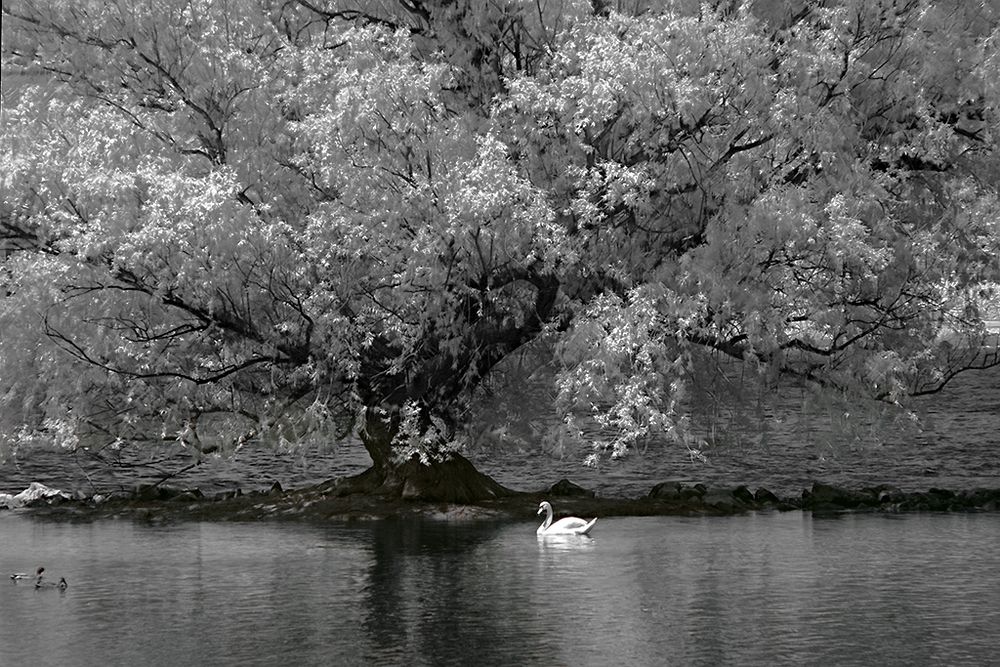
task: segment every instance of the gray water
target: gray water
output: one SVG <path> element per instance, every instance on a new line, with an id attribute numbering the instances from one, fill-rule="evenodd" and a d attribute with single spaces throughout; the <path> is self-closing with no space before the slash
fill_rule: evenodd
<path id="1" fill-rule="evenodd" d="M 865 665 L 986 665 L 1000 661 L 1000 514 L 849 515 L 824 519 L 793 511 L 726 518 L 603 518 L 591 538 L 536 539 L 532 523 L 371 522 L 351 524 L 199 523 L 151 525 L 119 519 L 84 523 L 42 521 L 16 513 L 0 513 L 0 572 L 32 570 L 39 563 L 71 584 L 65 592 L 0 581 L 0 663 L 7 665 L 253 665 L 257 664 L 656 665 L 782 664 Z"/>
<path id="2" fill-rule="evenodd" d="M 744 484 L 753 489 L 763 486 L 781 495 L 796 495 L 815 480 L 854 488 L 891 484 L 912 492 L 935 487 L 951 489 L 1000 488 L 1000 372 L 999 368 L 961 375 L 942 393 L 917 399 L 912 406 L 919 417 L 917 422 L 889 409 L 879 420 L 864 414 L 866 406 L 812 405 L 791 388 L 765 398 L 748 423 L 717 414 L 704 461 L 690 456 L 685 446 L 665 443 L 653 444 L 620 460 L 603 459 L 595 468 L 582 465 L 590 447 L 548 449 L 533 432 L 537 425 L 521 420 L 522 438 L 512 431 L 504 438 L 484 437 L 466 453 L 479 468 L 507 486 L 521 490 L 539 490 L 564 477 L 606 496 L 640 496 L 664 480 L 728 487 Z M 190 453 L 176 451 L 172 456 L 156 450 L 101 452 L 108 464 L 94 459 L 94 452 L 29 450 L 0 461 L 0 493 L 17 494 L 35 480 L 64 490 L 88 493 L 157 482 L 174 473 L 185 471 L 167 480 L 167 485 L 200 488 L 207 494 L 236 488 L 265 489 L 276 481 L 291 489 L 362 471 L 372 463 L 359 442 L 306 444 L 288 451 L 249 446 L 228 457 L 208 457 L 192 469 Z"/>

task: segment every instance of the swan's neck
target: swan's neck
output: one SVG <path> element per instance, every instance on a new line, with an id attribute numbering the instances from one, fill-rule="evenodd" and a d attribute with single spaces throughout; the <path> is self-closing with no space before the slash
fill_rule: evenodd
<path id="1" fill-rule="evenodd" d="M 543 532 L 551 525 L 553 518 L 553 511 L 550 506 L 545 508 L 546 513 L 546 517 L 539 529 L 539 532 Z"/>

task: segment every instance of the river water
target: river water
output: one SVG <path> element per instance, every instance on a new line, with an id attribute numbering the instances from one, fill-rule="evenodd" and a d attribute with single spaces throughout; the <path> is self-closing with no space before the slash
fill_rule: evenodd
<path id="1" fill-rule="evenodd" d="M 5 665 L 181 665 L 186 664 L 405 665 L 721 665 L 725 664 L 826 665 L 994 665 L 1000 655 L 1000 514 L 848 515 L 822 518 L 799 512 L 708 518 L 603 518 L 590 538 L 537 539 L 532 523 L 365 522 L 318 525 L 295 523 L 182 523 L 159 526 L 119 519 L 83 523 L 46 521 L 0 512 L 0 571 L 32 570 L 40 564 L 70 583 L 64 592 L 23 583 L 0 583 L 0 661 Z"/>
<path id="2" fill-rule="evenodd" d="M 65 593 L 0 579 L 0 665 L 176 665 L 180 664 L 413 665 L 720 665 L 724 664 L 827 665 L 1000 665 L 1000 517 L 999 513 L 813 516 L 799 512 L 708 518 L 600 518 L 592 538 L 537 541 L 534 524 L 519 522 L 380 521 L 330 524 L 196 522 L 156 525 L 131 520 L 49 521 L 18 511 L 0 511 L 0 574 L 46 567 L 49 574 L 69 580 Z M 516 440 L 469 451 L 476 464 L 515 489 L 539 489 L 565 476 L 604 495 L 639 495 L 665 479 L 721 485 L 749 484 L 792 495 L 815 479 L 856 487 L 890 482 L 904 489 L 1000 487 L 1000 369 L 962 377 L 948 392 L 923 400 L 917 427 L 854 429 L 846 439 L 829 437 L 843 422 L 841 412 L 798 409 L 793 394 L 766 405 L 767 438 L 716 437 L 702 461 L 679 447 L 649 448 L 623 460 L 582 467 L 586 450 L 558 450 Z M 230 458 L 209 459 L 167 483 L 206 490 L 302 486 L 363 469 L 370 462 L 359 448 L 334 444 L 280 452 L 247 448 Z M 82 492 L 151 482 L 191 464 L 184 454 L 134 453 L 113 467 L 95 463 L 85 453 L 35 451 L 0 463 L 0 492 L 17 493 L 33 481 Z"/>
<path id="3" fill-rule="evenodd" d="M 501 437 L 485 430 L 467 453 L 478 467 L 513 489 L 534 491 L 565 477 L 604 496 L 641 496 L 658 483 L 669 480 L 729 487 L 744 484 L 753 489 L 763 486 L 781 495 L 796 495 L 815 480 L 855 488 L 888 484 L 913 492 L 935 487 L 953 489 L 1000 488 L 1000 368 L 958 376 L 944 392 L 914 401 L 915 422 L 899 410 L 886 409 L 880 417 L 848 405 L 809 403 L 801 393 L 787 388 L 772 396 L 765 392 L 748 419 L 720 413 L 700 421 L 699 432 L 710 445 L 699 444 L 704 458 L 694 457 L 684 446 L 671 444 L 651 445 L 617 461 L 605 457 L 594 467 L 583 466 L 589 447 L 554 447 L 541 444 L 542 423 L 518 415 L 530 412 L 531 395 L 516 406 Z M 0 461 L 0 493 L 17 494 L 35 480 L 64 490 L 89 493 L 154 482 L 184 470 L 167 481 L 167 485 L 200 488 L 205 494 L 236 489 L 267 489 L 275 480 L 287 488 L 304 486 L 364 470 L 371 462 L 359 442 L 308 444 L 286 451 L 248 446 L 228 457 L 207 457 L 194 468 L 189 453 L 150 451 L 102 453 L 117 465 L 96 462 L 87 451 L 26 451 Z"/>

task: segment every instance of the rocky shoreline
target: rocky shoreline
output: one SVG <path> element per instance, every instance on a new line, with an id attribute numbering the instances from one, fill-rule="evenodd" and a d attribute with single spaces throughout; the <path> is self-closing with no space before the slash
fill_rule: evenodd
<path id="1" fill-rule="evenodd" d="M 547 499 L 554 503 L 558 515 L 571 514 L 582 516 L 649 516 L 656 515 L 717 516 L 735 515 L 757 511 L 808 511 L 819 514 L 851 512 L 1000 512 L 1000 489 L 953 490 L 936 488 L 918 492 L 905 492 L 887 485 L 852 490 L 817 482 L 794 497 L 780 497 L 765 488 L 713 488 L 700 484 L 688 485 L 669 481 L 656 484 L 646 495 L 636 498 L 599 498 L 592 492 L 564 479 L 538 492 L 515 492 L 474 504 L 458 504 L 343 493 L 339 479 L 303 489 L 285 491 L 277 482 L 268 489 L 245 492 L 239 489 L 207 496 L 199 490 L 146 485 L 115 493 L 76 496 L 36 483 L 17 496 L 0 494 L 0 509 L 26 510 L 35 516 L 57 519 L 90 520 L 105 518 L 130 518 L 151 521 L 217 520 L 253 521 L 258 520 L 371 520 L 401 517 L 458 520 L 487 519 L 508 520 L 533 518 L 539 501 Z"/>

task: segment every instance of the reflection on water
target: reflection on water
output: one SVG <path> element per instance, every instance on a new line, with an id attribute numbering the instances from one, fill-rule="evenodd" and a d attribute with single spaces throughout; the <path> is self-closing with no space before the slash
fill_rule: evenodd
<path id="1" fill-rule="evenodd" d="M 1000 514 L 813 517 L 799 512 L 728 518 L 604 518 L 591 537 L 537 538 L 534 523 L 464 524 L 390 521 L 330 526 L 191 523 L 155 527 L 126 521 L 48 523 L 9 513 L 0 515 L 0 572 L 27 571 L 40 564 L 71 583 L 65 594 L 0 581 L 0 651 L 4 664 L 323 664 L 986 664 L 1000 653 L 1000 585 Z"/>
<path id="2" fill-rule="evenodd" d="M 539 535 L 536 537 L 540 553 L 555 552 L 580 551 L 595 548 L 594 538 L 589 535 L 561 534 L 544 535 Z"/>

